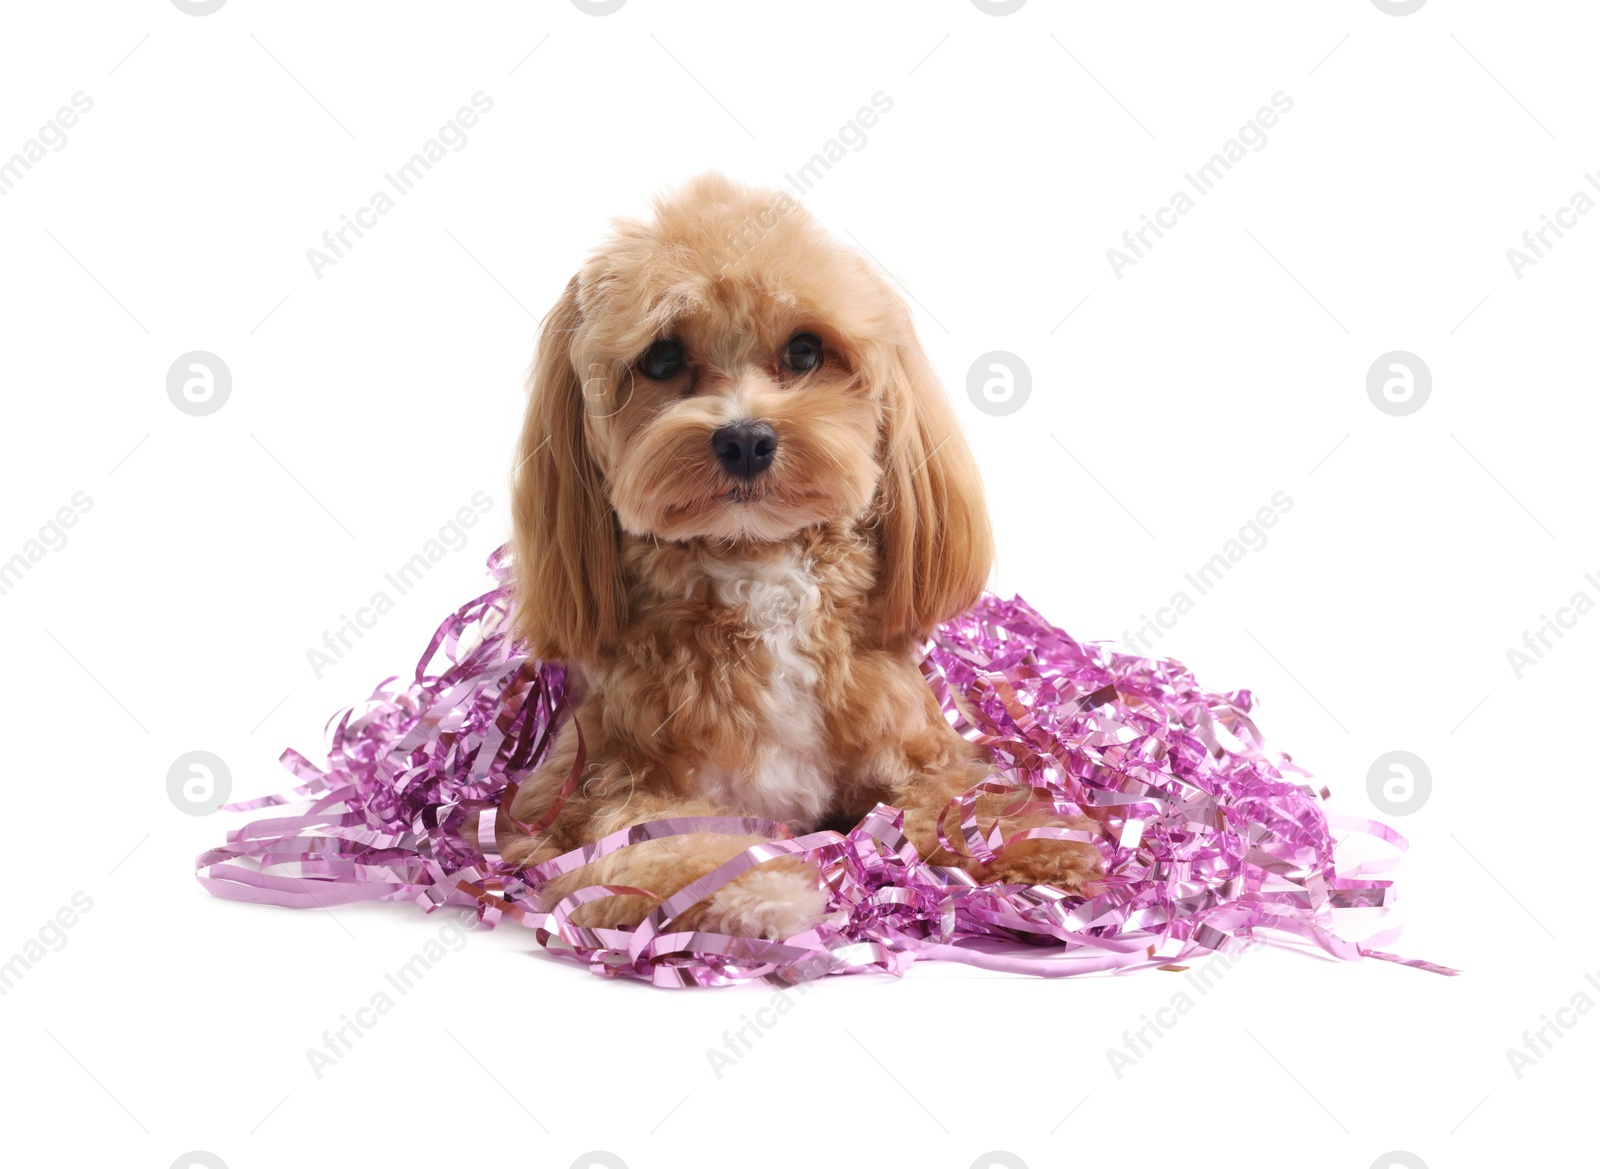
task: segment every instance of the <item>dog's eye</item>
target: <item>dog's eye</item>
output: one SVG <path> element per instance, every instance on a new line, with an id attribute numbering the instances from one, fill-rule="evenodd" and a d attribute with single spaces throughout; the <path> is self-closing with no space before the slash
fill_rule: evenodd
<path id="1" fill-rule="evenodd" d="M 799 373 L 809 372 L 821 364 L 823 359 L 823 349 L 821 340 L 815 335 L 801 332 L 790 339 L 783 355 L 783 364 L 792 371 Z"/>
<path id="2" fill-rule="evenodd" d="M 638 367 L 645 376 L 653 380 L 667 380 L 682 372 L 685 365 L 685 356 L 681 343 L 675 339 L 666 338 L 655 341 L 638 360 Z"/>

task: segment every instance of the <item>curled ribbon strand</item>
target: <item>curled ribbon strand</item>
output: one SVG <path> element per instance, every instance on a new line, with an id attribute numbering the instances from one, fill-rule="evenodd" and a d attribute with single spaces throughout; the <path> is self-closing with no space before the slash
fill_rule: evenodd
<path id="1" fill-rule="evenodd" d="M 510 634 L 512 595 L 504 548 L 488 559 L 496 587 L 451 614 L 437 630 L 407 684 L 389 678 L 364 705 L 333 718 L 325 768 L 288 749 L 281 762 L 301 783 L 293 792 L 226 805 L 228 811 L 300 807 L 244 825 L 196 861 L 199 882 L 217 897 L 305 909 L 365 900 L 412 900 L 430 912 L 444 905 L 475 907 L 486 926 L 508 919 L 531 929 L 548 952 L 610 977 L 632 977 L 665 987 L 719 986 L 759 979 L 786 985 L 828 974 L 903 972 L 916 960 L 940 960 L 1041 977 L 1171 964 L 1206 951 L 1238 952 L 1259 938 L 1308 942 L 1337 959 L 1371 957 L 1448 975 L 1450 968 L 1384 951 L 1396 930 L 1353 942 L 1334 929 L 1340 911 L 1388 910 L 1393 882 L 1369 875 L 1395 868 L 1407 844 L 1397 832 L 1372 820 L 1339 818 L 1339 827 L 1389 845 L 1394 855 L 1340 868 L 1321 792 L 1291 778 L 1307 776 L 1285 756 L 1273 759 L 1251 717 L 1252 695 L 1203 691 L 1181 663 L 1125 655 L 1073 640 L 1020 600 L 985 595 L 971 611 L 935 632 L 920 668 L 952 727 L 993 754 L 995 774 L 947 806 L 937 829 L 946 853 L 985 861 L 1021 839 L 1090 840 L 1106 857 L 1107 876 L 1074 895 L 1045 886 L 981 885 L 961 869 L 928 863 L 904 835 L 900 811 L 880 804 L 846 835 L 824 830 L 794 839 L 780 825 L 738 817 L 681 818 L 640 824 L 526 870 L 513 870 L 495 849 L 496 817 L 531 835 L 547 829 L 583 773 L 583 747 L 555 802 L 529 825 L 508 816 L 518 781 L 541 762 L 568 713 L 561 665 L 531 659 Z M 655 895 L 623 886 L 588 886 L 547 908 L 537 896 L 542 882 L 619 849 L 674 835 L 706 832 L 758 834 L 768 838 L 666 900 L 634 930 L 589 929 L 572 920 L 581 906 L 600 897 Z M 832 910 L 822 926 L 774 942 L 673 928 L 682 910 L 758 864 L 779 856 L 804 856 L 818 867 Z M 1034 828 L 1006 840 L 977 822 L 978 796 L 1008 793 L 1036 807 L 1091 817 L 1102 831 Z"/>

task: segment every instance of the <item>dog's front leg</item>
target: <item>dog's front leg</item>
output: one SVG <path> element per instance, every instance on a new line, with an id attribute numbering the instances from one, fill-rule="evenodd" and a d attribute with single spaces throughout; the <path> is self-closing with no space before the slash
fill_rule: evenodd
<path id="1" fill-rule="evenodd" d="M 633 825 L 672 818 L 729 815 L 727 810 L 675 792 L 665 766 L 604 753 L 590 751 L 580 781 L 554 822 L 535 836 L 522 835 L 502 817 L 499 834 L 502 857 L 518 867 L 534 865 Z M 539 889 L 541 903 L 548 907 L 579 888 L 598 884 L 628 886 L 649 891 L 650 897 L 611 895 L 582 905 L 573 916 L 577 924 L 593 927 L 635 926 L 665 899 L 766 838 L 754 835 L 691 833 L 634 844 L 551 880 Z M 756 866 L 677 917 L 676 927 L 755 937 L 788 938 L 818 924 L 827 913 L 827 898 L 815 866 L 800 857 L 782 857 Z M 539 771 L 520 788 L 511 815 L 523 823 L 539 820 L 571 773 L 577 750 L 577 737 L 570 724 Z M 586 743 L 599 738 L 599 727 L 585 721 Z"/>
<path id="2" fill-rule="evenodd" d="M 1104 872 L 1103 860 L 1095 846 L 1085 841 L 1038 838 L 1015 841 L 989 864 L 945 850 L 938 837 L 939 818 L 956 798 L 994 773 L 986 751 L 967 742 L 940 721 L 899 743 L 879 766 L 884 773 L 901 772 L 892 800 L 904 813 L 904 831 L 923 857 L 932 863 L 960 867 L 984 883 L 1048 884 L 1072 893 Z M 976 805 L 980 830 L 997 822 L 1002 841 L 1028 829 L 1044 827 L 1097 832 L 1098 824 L 1083 816 L 1062 816 L 1049 807 L 1020 806 L 1017 793 L 979 795 Z M 945 818 L 945 837 L 963 852 L 960 809 L 953 807 Z"/>

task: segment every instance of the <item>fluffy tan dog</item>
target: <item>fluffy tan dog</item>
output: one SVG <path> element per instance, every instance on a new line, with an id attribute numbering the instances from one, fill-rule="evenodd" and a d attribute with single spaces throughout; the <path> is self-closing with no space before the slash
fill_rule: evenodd
<path id="1" fill-rule="evenodd" d="M 880 800 L 904 810 L 907 835 L 932 862 L 963 865 L 980 880 L 1053 884 L 1071 891 L 1100 871 L 1093 846 L 1048 838 L 1018 841 L 987 868 L 943 852 L 934 827 L 945 804 L 990 774 L 988 756 L 947 724 L 918 668 L 918 648 L 934 626 L 974 604 L 990 572 L 993 548 L 978 472 L 900 299 L 858 255 L 829 239 L 791 198 L 706 175 L 657 205 L 654 222 L 623 221 L 571 282 L 542 327 L 514 484 L 515 564 L 519 630 L 537 655 L 569 664 L 575 711 L 542 767 L 521 786 L 511 815 L 533 822 L 550 806 L 573 768 L 581 730 L 586 762 L 581 784 L 545 832 L 521 836 L 502 817 L 499 842 L 507 860 L 532 865 L 636 823 L 676 816 L 727 814 L 773 818 L 799 832 L 852 823 Z M 754 869 L 691 909 L 678 924 L 747 936 L 788 937 L 818 923 L 827 903 L 815 870 L 786 857 Z M 636 887 L 664 899 L 760 839 L 702 833 L 633 845 L 552 882 L 550 898 L 599 882 Z M 588 904 L 577 917 L 588 925 L 635 924 L 656 901 L 623 895 Z M 1016 808 L 1000 820 L 1002 835 L 1058 821 Z"/>

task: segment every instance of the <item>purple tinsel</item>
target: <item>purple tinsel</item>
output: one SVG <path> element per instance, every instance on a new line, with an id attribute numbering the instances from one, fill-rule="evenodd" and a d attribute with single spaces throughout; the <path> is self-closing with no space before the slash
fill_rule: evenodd
<path id="1" fill-rule="evenodd" d="M 494 819 L 517 782 L 541 761 L 565 715 L 561 666 L 530 660 L 508 631 L 512 597 L 502 549 L 488 561 L 497 586 L 445 619 L 406 686 L 387 680 L 360 711 L 346 710 L 334 720 L 326 768 L 289 749 L 281 760 L 303 783 L 293 793 L 227 805 L 231 812 L 302 802 L 295 814 L 252 821 L 198 860 L 200 883 L 220 897 L 306 908 L 364 900 L 412 900 L 430 911 L 442 905 L 474 905 L 487 926 L 505 916 L 535 929 L 540 943 L 601 973 L 642 978 L 664 986 L 719 985 L 759 978 L 790 982 L 832 973 L 903 970 L 918 958 L 954 960 L 1000 970 L 1047 975 L 1176 962 L 1207 951 L 1238 952 L 1266 929 L 1297 935 L 1339 958 L 1373 956 L 1447 974 L 1449 969 L 1348 941 L 1331 929 L 1335 909 L 1389 905 L 1392 885 L 1369 876 L 1396 863 L 1406 841 L 1386 826 L 1361 819 L 1340 824 L 1394 845 L 1395 856 L 1340 871 L 1319 792 L 1285 777 L 1306 775 L 1283 755 L 1275 764 L 1249 715 L 1252 695 L 1203 691 L 1182 665 L 1079 644 L 1020 600 L 985 595 L 972 610 L 937 630 L 921 668 L 953 727 L 991 750 L 997 767 L 981 791 L 1006 792 L 1095 820 L 1107 875 L 1073 896 L 1048 886 L 981 885 L 962 870 L 925 864 L 901 832 L 900 812 L 880 804 L 846 835 L 824 830 L 794 839 L 781 824 L 730 817 L 666 820 L 639 825 L 531 870 L 514 871 L 495 852 Z M 593 885 L 542 911 L 533 895 L 542 879 L 643 840 L 692 831 L 756 832 L 770 838 L 673 896 L 633 930 L 587 929 L 570 920 L 579 904 L 618 891 Z M 672 917 L 757 863 L 783 854 L 804 854 L 817 865 L 830 890 L 831 915 L 821 926 L 782 942 L 664 929 Z M 951 805 L 945 819 L 951 848 L 986 860 L 1007 844 L 975 814 L 977 789 Z"/>

